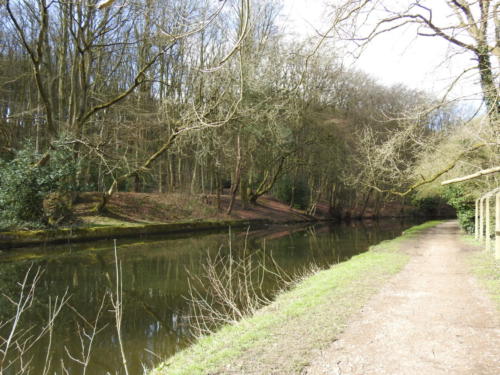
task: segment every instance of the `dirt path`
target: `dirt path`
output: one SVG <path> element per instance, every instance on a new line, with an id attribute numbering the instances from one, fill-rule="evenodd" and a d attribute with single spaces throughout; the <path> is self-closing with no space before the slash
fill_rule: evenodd
<path id="1" fill-rule="evenodd" d="M 458 228 L 456 222 L 447 222 L 432 229 L 422 235 L 410 251 L 413 257 L 404 270 L 393 278 L 364 308 L 352 321 L 338 340 L 320 354 L 304 373 L 308 375 L 369 375 L 373 374 L 396 375 L 433 375 L 437 374 L 470 375 L 500 375 L 500 317 L 492 303 L 469 272 L 467 261 L 467 247 L 460 242 Z"/>

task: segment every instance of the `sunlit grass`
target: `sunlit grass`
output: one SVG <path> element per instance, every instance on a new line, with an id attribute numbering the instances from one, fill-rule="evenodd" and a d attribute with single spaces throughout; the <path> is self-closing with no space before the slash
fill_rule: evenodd
<path id="1" fill-rule="evenodd" d="M 500 261 L 496 260 L 495 259 L 493 252 L 479 251 L 472 253 L 470 257 L 471 267 L 474 274 L 485 288 L 495 304 L 498 310 L 500 311 Z M 479 247 L 481 244 L 475 240 L 473 236 L 463 236 L 463 239 L 467 244 Z"/>
<path id="2" fill-rule="evenodd" d="M 419 225 L 414 226 L 408 229 L 403 232 L 405 236 L 409 236 L 417 234 L 423 230 L 433 227 L 439 224 L 445 222 L 442 220 L 432 220 L 434 221 L 429 221 Z"/>

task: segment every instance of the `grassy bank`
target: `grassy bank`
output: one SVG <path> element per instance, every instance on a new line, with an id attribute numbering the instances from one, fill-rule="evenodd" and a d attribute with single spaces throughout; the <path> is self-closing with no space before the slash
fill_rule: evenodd
<path id="1" fill-rule="evenodd" d="M 490 295 L 498 310 L 500 313 L 500 262 L 495 259 L 493 252 L 478 251 L 471 254 L 469 259 L 470 261 L 472 272 L 485 288 L 489 295 Z M 477 246 L 478 248 L 483 246 L 471 236 L 464 236 L 464 241 L 469 245 Z"/>
<path id="2" fill-rule="evenodd" d="M 440 223 L 433 221 L 407 230 L 402 236 L 375 246 L 368 252 L 357 256 L 348 261 L 319 272 L 299 282 L 293 289 L 278 296 L 272 304 L 260 310 L 257 314 L 231 326 L 225 326 L 212 335 L 200 338 L 196 344 L 177 354 L 151 372 L 151 375 L 179 375 L 247 373 L 258 374 L 273 373 L 276 369 L 285 374 L 299 373 L 318 350 L 335 340 L 352 314 L 360 310 L 369 298 L 393 275 L 401 270 L 410 258 L 401 250 L 404 245 L 421 231 Z"/>

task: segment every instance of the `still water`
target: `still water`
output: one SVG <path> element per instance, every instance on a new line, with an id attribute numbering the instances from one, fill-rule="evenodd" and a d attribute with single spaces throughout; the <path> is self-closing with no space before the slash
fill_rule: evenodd
<path id="1" fill-rule="evenodd" d="M 369 246 L 400 235 L 402 231 L 415 223 L 390 220 L 380 222 L 306 226 L 282 226 L 256 230 L 194 234 L 117 240 L 118 257 L 123 269 L 123 310 L 122 335 L 130 374 L 141 374 L 144 366 L 150 368 L 189 344 L 191 337 L 187 322 L 188 304 L 185 298 L 188 291 L 188 277 L 201 273 L 208 254 L 228 252 L 228 243 L 231 242 L 232 252 L 257 251 L 264 248 L 287 273 L 292 274 L 311 262 L 323 268 L 367 250 Z M 21 322 L 23 328 L 34 326 L 33 333 L 47 319 L 48 301 L 66 293 L 71 297 L 56 321 L 52 344 L 52 366 L 50 374 L 63 374 L 78 375 L 82 373 L 82 365 L 77 362 L 86 352 L 89 342 L 81 333 L 90 333 L 105 294 L 113 288 L 115 263 L 112 240 L 88 243 L 60 245 L 16 250 L 0 254 L 0 287 L 3 294 L 14 297 L 19 290 L 18 285 L 31 265 L 32 273 L 39 268 L 44 272 L 37 286 L 34 304 Z M 89 365 L 86 375 L 122 374 L 115 320 L 111 305 L 107 299 L 97 323 L 99 331 L 93 342 Z M 41 373 L 49 341 L 45 339 L 31 350 L 33 373 Z M 14 314 L 13 305 L 3 298 L 0 303 L 0 320 L 4 321 Z"/>

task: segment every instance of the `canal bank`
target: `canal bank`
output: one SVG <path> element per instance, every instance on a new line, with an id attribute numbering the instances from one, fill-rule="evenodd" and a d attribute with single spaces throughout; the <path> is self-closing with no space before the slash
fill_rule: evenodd
<path id="1" fill-rule="evenodd" d="M 0 232 L 0 250 L 44 244 L 51 244 L 75 242 L 84 242 L 105 239 L 112 239 L 153 235 L 204 231 L 222 229 L 231 227 L 236 228 L 246 227 L 250 226 L 255 227 L 263 226 L 272 224 L 272 221 L 264 219 L 256 219 L 252 220 L 194 220 L 171 223 L 155 224 L 134 224 L 112 225 L 89 227 L 62 228 L 42 230 L 24 230 Z"/>
<path id="2" fill-rule="evenodd" d="M 318 210 L 317 214 L 312 216 L 269 197 L 262 197 L 259 204 L 249 207 L 242 207 L 238 201 L 231 215 L 216 209 L 199 197 L 180 198 L 176 195 L 117 193 L 110 204 L 107 212 L 102 215 L 96 215 L 92 210 L 97 195 L 89 193 L 79 193 L 79 203 L 74 205 L 72 220 L 58 227 L 34 230 L 14 229 L 0 231 L 0 250 L 47 244 L 70 243 L 122 238 L 137 238 L 155 235 L 162 235 L 219 230 L 227 228 L 260 227 L 276 224 L 312 223 L 322 221 L 331 221 L 325 210 Z M 175 198 L 179 198 L 181 203 L 174 203 Z"/>
<path id="3" fill-rule="evenodd" d="M 314 216 L 270 197 L 262 196 L 257 204 L 246 206 L 237 200 L 231 214 L 227 214 L 223 206 L 228 204 L 228 196 L 221 197 L 224 204 L 218 211 L 210 197 L 193 196 L 189 197 L 176 194 L 116 193 L 110 202 L 107 211 L 101 215 L 96 215 L 94 208 L 99 196 L 95 193 L 80 193 L 69 218 L 61 222 L 59 227 L 30 230 L 19 228 L 0 229 L 0 251 L 16 248 L 49 244 L 84 242 L 108 239 L 143 237 L 157 235 L 217 230 L 230 227 L 239 228 L 251 226 L 254 228 L 277 224 L 313 223 L 323 221 L 338 221 L 339 217 L 332 217 L 327 206 L 319 203 Z M 405 215 L 401 216 L 401 206 L 390 206 L 377 219 L 397 218 L 401 220 L 415 220 L 418 212 L 407 207 Z M 369 220 L 374 218 L 369 215 L 364 218 Z"/>
<path id="4" fill-rule="evenodd" d="M 403 251 L 422 231 L 439 224 L 436 221 L 413 227 L 397 238 L 372 247 L 369 251 L 306 278 L 290 290 L 279 295 L 273 303 L 258 311 L 255 315 L 244 319 L 235 325 L 225 326 L 212 335 L 200 338 L 195 344 L 178 353 L 152 371 L 150 375 L 212 374 L 258 374 L 271 373 L 288 374 L 299 373 L 318 353 L 336 338 L 343 329 L 351 316 L 358 311 L 382 286 L 389 279 L 403 268 L 411 257 Z"/>

